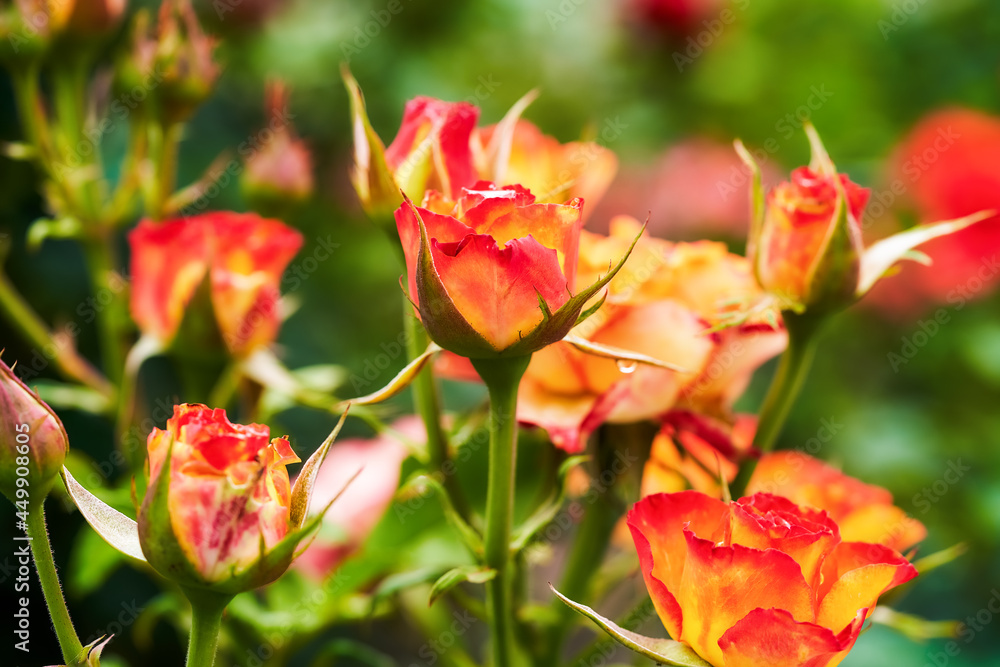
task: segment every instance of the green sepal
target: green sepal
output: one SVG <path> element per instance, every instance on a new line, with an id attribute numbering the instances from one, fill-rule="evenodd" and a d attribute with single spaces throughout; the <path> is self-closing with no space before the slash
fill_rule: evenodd
<path id="1" fill-rule="evenodd" d="M 136 522 L 108 505 L 98 498 L 77 482 L 65 465 L 61 472 L 62 478 L 69 495 L 89 525 L 111 546 L 123 554 L 141 561 L 146 561 L 140 542 L 138 527 Z"/>
<path id="2" fill-rule="evenodd" d="M 766 210 L 762 179 L 762 171 L 754 158 L 741 141 L 737 139 L 734 143 L 735 150 L 741 159 L 751 172 L 750 202 L 751 210 L 751 222 L 746 251 L 746 255 L 752 263 L 754 273 L 759 283 L 760 281 L 758 255 Z"/>
<path id="3" fill-rule="evenodd" d="M 655 367 L 682 373 L 690 372 L 689 370 L 679 366 L 650 356 L 613 346 L 601 344 L 575 335 L 569 334 L 562 340 L 583 353 L 593 356 Z"/>
<path id="4" fill-rule="evenodd" d="M 172 455 L 175 440 L 171 435 L 164 460 L 156 477 L 151 481 L 139 510 L 138 523 L 139 538 L 142 552 L 149 564 L 164 577 L 178 584 L 202 588 L 211 586 L 193 567 L 183 550 L 174 531 L 169 506 L 169 486 Z"/>
<path id="5" fill-rule="evenodd" d="M 804 128 L 809 139 L 812 151 L 811 167 L 814 171 L 831 176 L 837 192 L 837 199 L 832 223 L 828 227 L 827 234 L 806 277 L 806 293 L 801 300 L 807 309 L 814 313 L 835 312 L 853 304 L 861 273 L 861 258 L 864 246 L 858 221 L 852 220 L 846 191 L 826 150 L 816 130 L 810 123 L 805 123 Z"/>
<path id="6" fill-rule="evenodd" d="M 428 606 L 432 606 L 436 600 L 456 586 L 465 582 L 477 584 L 483 584 L 495 578 L 497 573 L 495 569 L 477 565 L 466 565 L 453 568 L 445 573 L 435 581 L 429 595 Z"/>
<path id="7" fill-rule="evenodd" d="M 303 465 L 298 474 L 291 490 L 289 524 L 293 528 L 301 528 L 305 522 L 308 512 L 309 503 L 319 471 L 332 445 L 338 436 L 347 418 L 348 409 L 345 409 L 333 430 L 323 443 L 309 458 Z"/>
<path id="8" fill-rule="evenodd" d="M 928 224 L 919 225 L 876 242 L 866 249 L 861 260 L 861 273 L 855 298 L 860 298 L 866 294 L 880 278 L 884 276 L 900 261 L 905 260 L 918 261 L 929 264 L 927 255 L 921 253 L 915 254 L 914 248 L 932 239 L 957 232 L 975 223 L 989 218 L 995 215 L 996 211 L 986 210 L 958 219 Z"/>
<path id="9" fill-rule="evenodd" d="M 336 409 L 354 404 L 359 405 L 370 405 L 380 403 L 397 395 L 413 382 L 431 358 L 443 349 L 432 342 L 425 351 L 410 362 L 385 386 L 367 395 L 347 400 L 338 405 Z"/>
<path id="10" fill-rule="evenodd" d="M 556 596 L 571 608 L 592 620 L 615 640 L 638 654 L 651 659 L 659 664 L 680 667 L 712 667 L 687 645 L 673 640 L 648 637 L 623 629 L 612 621 L 602 616 L 591 608 L 568 599 L 550 585 Z"/>
<path id="11" fill-rule="evenodd" d="M 366 212 L 375 222 L 391 221 L 393 212 L 402 204 L 402 198 L 394 177 L 386 162 L 384 144 L 372 127 L 368 117 L 364 99 L 359 85 L 345 63 L 341 68 L 341 75 L 349 96 L 355 146 L 355 164 L 351 174 L 351 181 Z M 366 154 L 368 164 L 362 167 Z"/>

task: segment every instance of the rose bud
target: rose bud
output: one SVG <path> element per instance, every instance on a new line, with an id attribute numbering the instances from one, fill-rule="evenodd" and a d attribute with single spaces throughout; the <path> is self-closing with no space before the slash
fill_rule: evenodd
<path id="1" fill-rule="evenodd" d="M 410 298 L 431 338 L 444 349 L 469 358 L 524 357 L 564 337 L 578 321 L 584 306 L 616 273 L 621 264 L 573 296 L 581 221 L 582 200 L 573 200 L 565 204 L 536 204 L 531 192 L 515 184 L 501 189 L 484 180 L 467 189 L 452 209 L 446 196 L 432 191 L 424 202 L 435 210 L 415 207 L 408 199 L 396 212 L 397 227 L 406 259 Z"/>
<path id="2" fill-rule="evenodd" d="M 839 664 L 853 646 L 882 593 L 915 577 L 918 571 L 898 552 L 878 544 L 842 541 L 838 526 L 825 512 L 798 506 L 784 498 L 761 493 L 728 503 L 692 490 L 678 493 L 652 495 L 638 502 L 627 516 L 643 575 L 655 608 L 670 636 L 689 645 L 698 655 L 716 667 L 757 667 L 761 665 L 827 667 Z"/>
<path id="3" fill-rule="evenodd" d="M 297 137 L 287 110 L 288 97 L 287 90 L 281 82 L 269 84 L 267 91 L 267 105 L 270 122 L 266 132 L 270 130 L 270 138 L 248 157 L 246 168 L 241 177 L 242 190 L 255 210 L 270 210 L 303 201 L 309 198 L 313 190 L 312 157 L 304 141 Z"/>
<path id="4" fill-rule="evenodd" d="M 825 511 L 839 525 L 842 537 L 846 541 L 878 543 L 899 551 L 910 548 L 927 536 L 925 527 L 893 504 L 892 494 L 884 488 L 867 484 L 847 475 L 819 460 L 797 451 L 782 451 L 765 455 L 757 465 L 747 487 L 747 495 L 760 492 L 783 496 L 799 505 Z"/>
<path id="5" fill-rule="evenodd" d="M 191 303 L 210 305 L 215 326 L 197 344 L 209 346 L 218 337 L 232 355 L 245 356 L 275 340 L 280 324 L 278 302 L 282 273 L 302 244 L 302 234 L 276 220 L 265 219 L 253 214 L 217 212 L 159 223 L 144 220 L 128 235 L 132 254 L 131 272 L 133 277 L 131 310 L 140 330 L 166 346 L 174 342 L 183 323 L 204 314 Z"/>
<path id="6" fill-rule="evenodd" d="M 161 78 L 153 85 L 146 76 L 134 83 L 153 89 L 153 93 L 163 115 L 165 125 L 169 126 L 188 119 L 199 105 L 209 96 L 221 69 L 212 58 L 217 41 L 202 30 L 189 0 L 164 0 L 160 8 L 155 39 L 149 34 L 137 34 L 134 58 L 138 61 L 150 63 L 143 70 Z"/>
<path id="7" fill-rule="evenodd" d="M 0 6 L 0 59 L 7 65 L 17 67 L 39 61 L 47 53 L 53 38 L 62 31 L 73 9 L 73 0 L 61 2 L 54 0 L 5 0 Z"/>
<path id="8" fill-rule="evenodd" d="M 13 503 L 24 502 L 30 507 L 42 502 L 61 470 L 68 448 L 68 438 L 62 423 L 54 411 L 18 378 L 10 367 L 0 360 L 0 489 Z"/>
<path id="9" fill-rule="evenodd" d="M 296 527 L 292 525 L 291 488 L 286 465 L 300 461 L 285 438 L 271 438 L 267 426 L 231 424 L 223 409 L 211 409 L 203 405 L 185 404 L 176 406 L 164 429 L 154 428 L 147 443 L 150 486 L 138 515 L 139 539 L 144 556 L 160 574 L 182 585 L 234 593 L 264 585 L 278 577 L 290 564 L 293 550 L 279 547 Z"/>
<path id="10" fill-rule="evenodd" d="M 469 187 L 477 180 L 470 141 L 479 113 L 478 108 L 466 102 L 452 103 L 426 97 L 417 97 L 407 103 L 401 125 L 396 137 L 387 149 L 369 122 L 360 86 L 345 67 L 341 72 L 350 97 L 354 132 L 354 163 L 351 179 L 363 208 L 376 221 L 388 216 L 402 204 L 400 190 L 413 200 L 422 201 L 427 190 L 437 189 L 451 199 L 459 198 L 463 187 Z"/>
<path id="11" fill-rule="evenodd" d="M 929 262 L 929 258 L 912 250 L 930 239 L 954 233 L 992 214 L 987 212 L 960 219 L 915 227 L 880 241 L 867 248 L 863 245 L 861 217 L 871 191 L 852 183 L 846 175 L 838 173 L 813 127 L 807 124 L 806 130 L 812 145 L 811 166 L 796 168 L 788 182 L 781 183 L 767 195 L 765 207 L 756 209 L 748 243 L 748 255 L 753 258 L 755 273 L 762 287 L 777 299 L 782 309 L 821 315 L 843 309 L 867 293 L 875 283 L 904 258 Z M 753 202 L 761 201 L 760 171 L 749 154 L 738 142 L 737 149 L 754 172 L 755 182 Z"/>

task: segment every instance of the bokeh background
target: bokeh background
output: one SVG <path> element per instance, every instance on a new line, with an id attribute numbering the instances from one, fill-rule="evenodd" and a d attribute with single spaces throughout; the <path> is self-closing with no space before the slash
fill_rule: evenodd
<path id="1" fill-rule="evenodd" d="M 776 178 L 809 159 L 801 122 L 812 120 L 841 170 L 880 193 L 892 181 L 892 154 L 913 125 L 932 110 L 959 105 L 1000 115 L 1000 6 L 993 0 L 841 0 L 831 3 L 755 0 L 709 3 L 699 9 L 656 12 L 639 0 L 292 0 L 259 24 L 250 15 L 269 2 L 220 0 L 202 8 L 224 39 L 219 54 L 225 68 L 216 93 L 189 123 L 180 151 L 181 184 L 195 180 L 219 154 L 253 140 L 265 122 L 263 83 L 274 76 L 289 82 L 295 126 L 313 150 L 318 192 L 287 220 L 305 234 L 304 258 L 322 243 L 338 244 L 328 261 L 314 262 L 291 294 L 300 307 L 281 330 L 280 346 L 289 367 L 337 365 L 349 396 L 352 378 L 362 377 L 374 362 L 383 382 L 405 363 L 402 353 L 381 361 L 401 332 L 398 266 L 389 241 L 361 215 L 348 179 L 351 139 L 347 101 L 337 67 L 346 60 L 364 89 L 372 122 L 384 140 L 394 136 L 406 100 L 419 94 L 477 103 L 485 122 L 495 122 L 527 90 L 541 89 L 525 116 L 562 142 L 588 136 L 618 153 L 620 177 L 588 221 L 598 231 L 614 213 L 650 214 L 654 233 L 669 238 L 721 238 L 740 251 L 746 227 L 745 199 L 729 144 L 737 136 L 766 156 L 765 165 Z M 957 642 L 958 655 L 945 655 L 945 639 L 920 644 L 878 625 L 864 635 L 843 666 L 1000 665 L 1000 618 L 988 609 L 1000 605 L 1000 301 L 987 286 L 967 300 L 908 299 L 904 283 L 845 313 L 831 329 L 780 446 L 807 446 L 825 421 L 838 425 L 833 438 L 819 446 L 818 456 L 840 464 L 850 474 L 891 489 L 898 504 L 929 527 L 922 554 L 966 541 L 968 554 L 917 581 L 896 606 L 929 619 L 974 619 L 982 629 Z M 63 504 L 49 502 L 50 524 L 71 607 L 83 635 L 116 632 L 105 665 L 177 665 L 183 656 L 182 607 L 145 575 L 124 566 Z M 237 601 L 223 665 L 284 664 L 285 658 L 254 655 L 255 640 L 294 614 L 302 627 L 314 627 L 291 664 L 433 664 L 414 625 L 423 599 L 359 623 L 325 623 L 331 602 L 300 608 L 313 588 L 295 577 L 274 592 Z M 96 357 L 83 260 L 74 244 L 49 240 L 36 252 L 25 251 L 25 229 L 43 213 L 32 168 L 3 158 L 0 162 L 0 233 L 7 234 L 6 272 L 50 323 L 79 322 L 81 350 Z M 336 605 L 341 618 L 367 616 L 355 594 L 380 575 L 429 567 L 456 548 L 433 507 L 420 505 L 404 521 L 391 509 L 362 554 L 348 563 Z M 84 475 L 112 460 L 112 433 L 105 420 L 64 409 L 77 469 Z M 297 407 L 277 413 L 271 425 L 308 454 L 333 426 L 331 416 Z M 913 222 L 917 179 L 865 231 L 873 236 Z M 7 77 L 0 77 L 0 139 L 15 140 L 21 136 Z M 56 663 L 55 641 L 48 642 L 40 599 L 35 601 L 37 655 Z M 30 362 L 33 350 L 0 323 L 5 358 Z M 478 405 L 480 388 L 454 384 L 446 388 L 449 408 Z M 246 208 L 235 178 L 210 202 L 213 209 Z M 0 597 L 13 597 L 12 547 L 0 549 Z M 756 410 L 774 365 L 764 366 L 739 407 Z M 115 128 L 102 142 L 108 165 L 125 149 L 125 128 Z M 521 460 L 528 469 L 545 448 L 528 444 Z M 0 529 L 3 544 L 12 544 L 13 511 Z M 463 480 L 475 496 L 476 465 L 463 471 Z M 936 327 L 927 324 L 941 307 L 948 320 Z M 520 493 L 530 495 L 533 482 L 527 470 Z M 403 395 L 391 408 L 403 413 L 409 399 Z M 364 425 L 350 423 L 351 434 L 365 435 Z M 984 258 L 1000 250 L 1000 245 L 981 249 Z"/>

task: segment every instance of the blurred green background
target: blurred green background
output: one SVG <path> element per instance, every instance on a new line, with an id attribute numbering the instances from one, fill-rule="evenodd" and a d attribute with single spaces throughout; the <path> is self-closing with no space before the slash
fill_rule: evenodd
<path id="1" fill-rule="evenodd" d="M 181 185 L 196 179 L 218 154 L 251 138 L 264 122 L 263 85 L 272 76 L 291 84 L 293 121 L 314 152 L 318 194 L 288 221 L 305 233 L 304 258 L 323 240 L 340 245 L 293 293 L 302 306 L 284 326 L 279 341 L 289 367 L 335 363 L 357 376 L 400 335 L 399 273 L 389 241 L 362 217 L 347 177 L 351 142 L 347 103 L 337 66 L 346 59 L 365 92 L 373 125 L 388 143 L 396 131 L 405 101 L 418 94 L 478 103 L 484 122 L 495 122 L 525 92 L 538 86 L 542 94 L 524 115 L 564 142 L 614 123 L 622 130 L 608 145 L 626 166 L 651 164 L 671 143 L 695 135 L 759 146 L 778 140 L 772 163 L 784 171 L 808 160 L 808 145 L 799 130 L 786 137 L 786 123 L 820 86 L 831 93 L 809 113 L 839 167 L 861 184 L 878 186 L 888 153 L 916 120 L 934 108 L 958 104 L 1000 113 L 1000 7 L 995 0 L 840 0 L 834 3 L 751 0 L 731 3 L 734 22 L 694 28 L 708 44 L 679 69 L 675 53 L 694 54 L 686 38 L 635 25 L 619 2 L 596 0 L 397 0 L 401 10 L 385 22 L 386 1 L 297 0 L 283 8 L 263 26 L 227 33 L 218 55 L 226 65 L 216 94 L 189 123 L 181 150 Z M 897 607 L 933 619 L 979 618 L 981 627 L 953 658 L 944 654 L 945 640 L 919 644 L 879 626 L 864 635 L 843 666 L 1000 665 L 1000 621 L 987 605 L 1000 597 L 1000 303 L 995 295 L 950 313 L 952 319 L 897 373 L 886 359 L 920 328 L 915 321 L 884 318 L 875 308 L 854 308 L 832 327 L 781 443 L 792 448 L 813 437 L 824 418 L 844 425 L 818 456 L 842 464 L 847 473 L 892 489 L 898 504 L 928 526 L 924 555 L 964 540 L 970 553 L 917 581 Z M 70 606 L 80 626 L 119 632 L 105 664 L 170 665 L 181 663 L 182 637 L 170 624 L 131 621 L 140 608 L 155 609 L 156 584 L 128 568 L 107 572 L 108 549 L 85 530 L 79 517 L 52 501 L 49 511 L 57 560 L 67 578 Z M 89 296 L 79 249 L 69 242 L 49 241 L 35 254 L 24 250 L 24 230 L 43 213 L 32 168 L 4 159 L 0 161 L 0 233 L 9 235 L 8 274 L 49 323 L 79 322 L 84 330 L 78 345 L 92 358 L 97 354 L 92 326 L 77 309 Z M 407 628 L 413 618 L 391 614 L 371 625 L 329 630 L 304 653 L 313 656 L 330 639 L 354 637 L 378 647 L 404 665 L 432 663 L 412 658 L 423 640 Z M 390 569 L 404 561 L 421 562 L 408 538 L 423 523 L 407 521 L 405 534 L 390 515 L 367 550 L 364 567 Z M 97 465 L 110 457 L 112 435 L 104 420 L 67 410 L 63 413 L 75 449 Z M 312 451 L 332 426 L 331 418 L 303 408 L 281 413 L 273 428 L 290 434 L 300 452 Z M 7 78 L 0 85 L 0 138 L 14 141 L 20 134 Z M 7 328 L 0 328 L 6 360 L 30 361 L 32 350 Z M 54 642 L 48 642 L 40 599 L 35 601 L 37 655 L 57 662 Z M 957 461 L 969 469 L 928 503 L 919 500 Z M 773 371 L 770 364 L 760 372 L 740 406 L 754 411 Z M 449 385 L 449 407 L 472 405 L 482 396 L 476 387 Z M 211 203 L 214 208 L 244 208 L 234 181 Z M 116 130 L 103 143 L 110 165 L 123 149 L 126 133 Z M 248 653 L 236 649 L 222 664 L 261 665 Z M 0 568 L 0 597 L 13 596 L 12 570 Z M 276 599 L 290 605 L 304 595 L 292 581 Z M 384 381 L 405 362 L 401 354 L 378 377 Z M 433 562 L 449 544 L 439 540 L 423 562 Z M 12 535 L 13 511 L 3 525 L 0 535 Z M 420 520 L 441 527 L 432 511 Z M 364 426 L 350 423 L 351 433 L 365 434 Z M 336 664 L 367 664 L 348 657 Z"/>

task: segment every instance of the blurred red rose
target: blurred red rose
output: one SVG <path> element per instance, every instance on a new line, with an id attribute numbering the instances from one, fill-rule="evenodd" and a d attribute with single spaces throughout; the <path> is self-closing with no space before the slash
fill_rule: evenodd
<path id="1" fill-rule="evenodd" d="M 223 340 L 232 354 L 244 356 L 275 339 L 280 323 L 278 308 L 279 288 L 283 272 L 302 244 L 302 234 L 276 220 L 265 219 L 253 214 L 216 212 L 158 223 L 144 219 L 129 235 L 132 257 L 131 269 L 133 281 L 131 300 L 132 315 L 141 330 L 167 344 L 172 343 L 199 285 L 207 280 L 215 320 Z"/>
<path id="2" fill-rule="evenodd" d="M 1000 210 L 1000 117 L 969 109 L 953 108 L 932 113 L 919 122 L 901 144 L 890 161 L 889 176 L 892 189 L 901 190 L 922 221 L 957 218 L 985 210 Z M 994 258 L 1000 247 L 1000 216 L 995 216 L 951 235 L 935 239 L 922 246 L 921 250 L 933 259 L 933 267 L 929 269 L 910 264 L 904 265 L 896 278 L 882 282 L 873 292 L 873 302 L 879 310 L 910 315 L 936 303 L 958 304 L 989 294 L 999 284 L 1000 268 Z"/>

